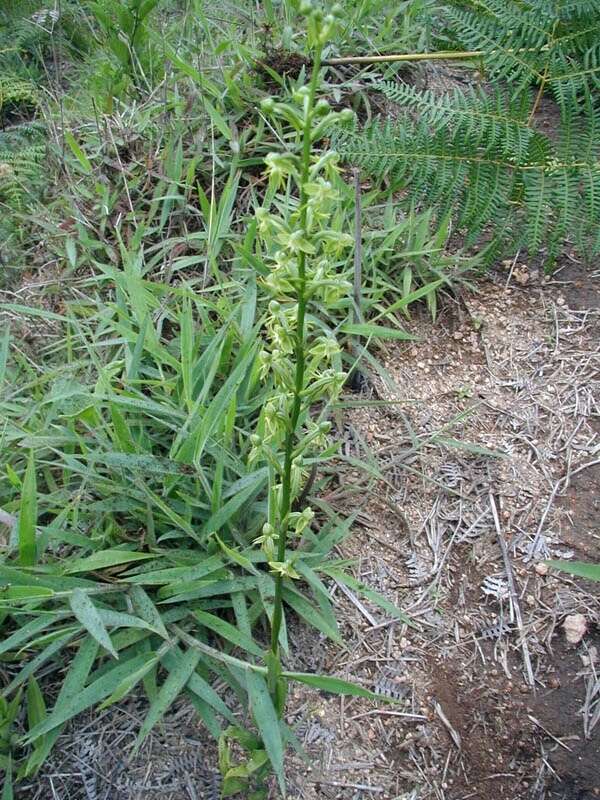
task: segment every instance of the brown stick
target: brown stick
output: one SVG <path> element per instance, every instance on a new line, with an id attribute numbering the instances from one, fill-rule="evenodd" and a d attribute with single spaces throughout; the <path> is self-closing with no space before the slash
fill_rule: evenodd
<path id="1" fill-rule="evenodd" d="M 510 592 L 514 608 L 517 625 L 520 637 L 520 641 L 526 673 L 527 682 L 531 687 L 535 689 L 535 678 L 533 672 L 529 650 L 524 629 L 518 594 L 516 589 L 514 576 L 508 551 L 499 519 L 498 510 L 493 494 L 490 491 L 489 499 L 495 527 L 503 558 Z"/>
<path id="2" fill-rule="evenodd" d="M 449 60 L 481 57 L 485 55 L 485 51 L 440 51 L 429 53 L 417 53 L 395 54 L 372 56 L 355 56 L 339 57 L 325 60 L 321 63 L 325 66 L 332 66 L 348 64 L 362 64 L 383 63 L 406 62 L 428 60 Z"/>
<path id="3" fill-rule="evenodd" d="M 440 51 L 428 53 L 412 53 L 364 56 L 350 56 L 328 59 L 321 62 L 323 66 L 334 66 L 348 64 L 367 64 L 424 61 L 437 60 L 457 60 L 483 57 L 497 51 L 493 50 L 489 51 Z M 522 48 L 515 50 L 510 49 L 505 52 L 514 53 L 545 51 L 551 49 L 546 45 L 540 48 Z M 543 76 L 538 75 L 541 79 Z"/>

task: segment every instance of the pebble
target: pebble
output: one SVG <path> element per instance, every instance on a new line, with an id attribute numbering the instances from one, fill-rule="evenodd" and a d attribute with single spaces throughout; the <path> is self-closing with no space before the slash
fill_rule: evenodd
<path id="1" fill-rule="evenodd" d="M 587 631 L 587 622 L 585 617 L 581 614 L 573 614 L 566 617 L 564 621 L 563 626 L 568 643 L 578 644 L 582 639 Z"/>

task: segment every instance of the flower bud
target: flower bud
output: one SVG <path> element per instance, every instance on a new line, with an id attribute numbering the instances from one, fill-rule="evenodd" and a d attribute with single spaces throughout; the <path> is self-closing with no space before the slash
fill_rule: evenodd
<path id="1" fill-rule="evenodd" d="M 273 98 L 269 97 L 262 100 L 260 105 L 263 112 L 268 113 L 273 113 L 275 106 L 275 102 Z"/>

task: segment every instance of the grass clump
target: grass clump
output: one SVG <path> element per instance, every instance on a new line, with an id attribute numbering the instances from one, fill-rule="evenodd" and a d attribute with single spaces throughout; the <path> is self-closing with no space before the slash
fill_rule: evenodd
<path id="1" fill-rule="evenodd" d="M 346 379 L 336 332 L 347 316 L 349 247 L 347 190 L 334 152 L 319 146 L 329 128 L 351 112 L 336 112 L 318 97 L 322 83 L 318 56 L 335 20 L 317 9 L 305 9 L 309 47 L 317 60 L 306 88 L 300 85 L 289 97 L 264 100 L 261 119 L 280 132 L 284 146 L 252 157 L 266 164 L 259 194 L 251 194 L 254 220 L 243 234 L 237 205 L 241 188 L 242 138 L 228 140 L 230 169 L 214 153 L 208 188 L 202 153 L 187 147 L 177 120 L 162 134 L 156 119 L 166 108 L 148 104 L 136 122 L 145 139 L 118 121 L 64 129 L 61 158 L 70 197 L 53 208 L 70 209 L 67 221 L 48 229 L 50 243 L 71 283 L 53 309 L 8 300 L 0 308 L 11 326 L 2 341 L 2 463 L 7 480 L 0 487 L 1 521 L 10 532 L 0 558 L 0 618 L 4 635 L 0 650 L 11 675 L 2 690 L 3 714 L 13 731 L 2 749 L 2 769 L 17 780 L 36 774 L 66 724 L 86 708 L 108 706 L 134 691 L 145 691 L 149 703 L 136 748 L 183 693 L 220 744 L 224 796 L 241 791 L 260 797 L 270 771 L 284 790 L 284 751 L 293 737 L 283 720 L 287 682 L 296 681 L 329 691 L 371 697 L 369 690 L 336 678 L 289 671 L 287 621 L 293 613 L 335 643 L 341 640 L 326 583 L 332 575 L 362 591 L 332 552 L 349 531 L 348 521 L 310 509 L 308 476 L 336 452 L 328 439 L 330 406 Z M 199 123 L 208 124 L 213 147 L 230 132 L 211 103 Z M 15 331 L 27 320 L 47 328 L 47 338 L 24 347 Z M 47 708 L 40 680 L 64 672 L 55 702 Z M 149 141 L 157 144 L 156 169 L 144 174 L 140 161 Z M 370 600 L 403 620 L 402 612 L 366 587 Z M 238 700 L 228 706 L 212 685 L 219 680 Z M 237 755 L 240 745 L 248 755 L 241 764 Z"/>

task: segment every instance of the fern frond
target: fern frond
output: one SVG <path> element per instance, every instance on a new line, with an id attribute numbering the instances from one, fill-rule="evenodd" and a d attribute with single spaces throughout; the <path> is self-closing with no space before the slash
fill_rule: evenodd
<path id="1" fill-rule="evenodd" d="M 34 123 L 29 123 L 25 125 L 18 125 L 6 131 L 0 131 L 0 199 L 15 210 L 22 210 L 27 198 L 36 194 L 43 179 L 43 163 L 46 152 L 46 146 L 43 133 L 44 129 L 42 125 Z"/>
<path id="2" fill-rule="evenodd" d="M 29 113 L 37 109 L 39 101 L 38 94 L 33 84 L 14 75 L 9 73 L 0 77 L 0 120 L 6 119 L 9 114 L 22 114 Z"/>
<path id="3" fill-rule="evenodd" d="M 483 138 L 462 115 L 427 116 L 427 104 L 432 98 L 427 94 L 424 99 L 425 119 L 415 120 L 407 113 L 394 125 L 375 122 L 361 131 L 356 127 L 341 134 L 335 145 L 347 162 L 360 167 L 380 181 L 388 181 L 390 191 L 405 192 L 438 210 L 440 216 L 450 212 L 471 245 L 489 225 L 504 236 L 509 220 L 515 243 L 526 245 L 532 251 L 538 250 L 546 240 L 559 242 L 571 235 L 575 221 L 579 222 L 578 244 L 584 248 L 600 226 L 600 144 L 596 135 L 598 116 L 591 108 L 588 124 L 579 117 L 565 119 L 561 136 L 556 143 L 539 132 L 531 129 L 525 150 L 510 149 L 496 138 L 497 132 L 492 125 Z M 487 113 L 489 97 L 482 100 L 482 116 Z"/>
<path id="4" fill-rule="evenodd" d="M 498 89 L 489 94 L 477 88 L 463 91 L 456 89 L 451 93 L 441 96 L 429 90 L 421 91 L 410 85 L 391 81 L 375 81 L 374 88 L 405 109 L 414 110 L 422 119 L 435 126 L 446 123 L 453 127 L 459 126 L 476 148 L 483 144 L 488 150 L 496 149 L 520 159 L 526 151 L 533 132 L 528 122 L 529 110 L 529 98 L 526 92 L 512 98 Z"/>
<path id="5" fill-rule="evenodd" d="M 532 83 L 550 88 L 565 115 L 581 105 L 581 98 L 600 86 L 600 2 L 593 0 L 582 2 L 549 3 L 545 0 L 511 0 L 500 2 L 496 0 L 471 0 L 447 11 L 457 43 L 461 47 L 484 52 L 483 60 L 486 70 L 492 78 L 505 80 L 517 94 Z"/>

